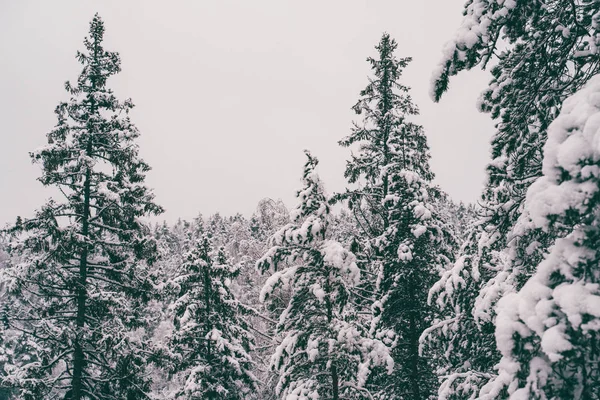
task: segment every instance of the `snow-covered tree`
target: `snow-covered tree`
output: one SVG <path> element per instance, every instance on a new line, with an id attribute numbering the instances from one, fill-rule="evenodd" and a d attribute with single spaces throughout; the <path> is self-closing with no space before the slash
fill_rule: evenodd
<path id="1" fill-rule="evenodd" d="M 28 361 L 30 349 L 28 349 L 28 343 L 24 340 L 21 332 L 11 329 L 9 322 L 10 305 L 12 301 L 11 296 L 7 291 L 4 284 L 0 284 L 0 398 L 5 399 L 11 399 L 16 391 L 3 383 L 3 379 L 12 366 L 24 361 Z M 3 269 L 8 268 L 11 262 L 15 262 L 6 251 L 8 247 L 8 237 L 0 231 L 0 275 Z"/>
<path id="2" fill-rule="evenodd" d="M 439 336 L 438 344 L 455 359 L 447 363 L 439 398 L 476 398 L 482 385 L 495 376 L 493 368 L 500 356 L 494 345 L 495 306 L 502 296 L 520 288 L 542 258 L 544 252 L 553 241 L 554 233 L 534 230 L 508 244 L 507 239 L 522 211 L 527 188 L 541 175 L 542 148 L 546 140 L 548 126 L 557 116 L 564 99 L 582 87 L 591 77 L 600 71 L 599 52 L 600 3 L 596 1 L 507 1 L 474 0 L 466 2 L 463 23 L 456 35 L 445 47 L 442 62 L 433 74 L 432 97 L 437 101 L 448 88 L 450 76 L 479 65 L 484 68 L 491 63 L 492 81 L 479 99 L 479 108 L 497 121 L 497 130 L 492 139 L 492 159 L 487 168 L 488 180 L 481 200 L 478 220 L 453 269 L 446 274 L 432 293 L 432 300 L 439 304 L 452 327 Z M 469 347 L 462 356 L 458 346 Z"/>
<path id="3" fill-rule="evenodd" d="M 338 214 L 332 214 L 330 226 L 328 233 L 331 239 L 333 239 L 343 244 L 344 246 L 349 248 L 358 241 L 358 237 L 360 237 L 360 232 L 355 219 L 351 212 L 347 208 L 343 207 Z"/>
<path id="4" fill-rule="evenodd" d="M 353 288 L 360 280 L 360 272 L 355 262 L 355 256 L 335 241 L 325 239 L 329 220 L 329 206 L 315 170 L 318 161 L 308 153 L 303 175 L 304 187 L 296 194 L 300 202 L 292 214 L 292 222 L 279 230 L 270 240 L 271 248 L 257 263 L 258 268 L 265 272 L 271 270 L 275 271 L 267 281 L 261 293 L 261 300 L 266 300 L 278 287 L 289 286 L 292 292 L 290 302 L 279 318 L 277 329 L 282 338 L 272 357 L 272 367 L 279 375 L 276 391 L 283 399 L 313 399 L 317 398 L 346 399 L 368 399 L 371 395 L 365 386 L 373 368 L 384 367 L 391 372 L 393 362 L 389 355 L 387 346 L 381 341 L 369 337 L 368 328 L 355 312 L 352 302 Z M 278 269 L 285 260 L 289 263 L 287 267 Z"/>
<path id="5" fill-rule="evenodd" d="M 498 377 L 483 387 L 480 399 L 600 399 L 600 268 L 600 170 L 600 75 L 590 80 L 587 85 L 564 102 L 561 113 L 548 129 L 548 139 L 544 148 L 543 174 L 528 190 L 523 212 L 511 236 L 521 236 L 533 228 L 551 232 L 557 227 L 567 234 L 557 239 L 529 279 L 517 292 L 506 295 L 499 301 L 496 334 L 498 348 L 502 354 Z"/>
<path id="6" fill-rule="evenodd" d="M 260 200 L 253 215 L 260 227 L 260 231 L 269 234 L 271 234 L 280 227 L 288 223 L 290 219 L 290 215 L 288 210 L 282 200 L 274 200 L 269 198 L 265 198 Z M 265 239 L 269 237 L 268 235 Z"/>
<path id="7" fill-rule="evenodd" d="M 241 271 L 238 283 L 244 300 L 253 310 L 248 319 L 256 336 L 256 346 L 252 355 L 257 364 L 256 369 L 257 376 L 264 384 L 260 386 L 259 398 L 267 400 L 276 399 L 275 388 L 278 377 L 277 373 L 269 368 L 271 354 L 277 343 L 273 337 L 275 333 L 277 323 L 276 319 L 287 305 L 290 295 L 289 290 L 281 290 L 271 296 L 269 302 L 260 302 L 260 291 L 268 277 L 264 274 L 257 273 L 256 263 L 268 249 L 268 238 L 290 221 L 289 212 L 281 200 L 276 201 L 266 198 L 259 202 L 253 215 L 247 224 L 250 235 L 245 242 L 243 255 L 241 259 Z"/>
<path id="8" fill-rule="evenodd" d="M 263 384 L 258 386 L 255 395 L 265 400 L 274 398 L 275 375 L 268 369 L 268 359 L 275 343 L 271 336 L 277 322 L 272 319 L 280 313 L 287 300 L 287 292 L 278 292 L 268 304 L 259 302 L 259 292 L 267 278 L 256 272 L 255 264 L 267 249 L 266 239 L 277 229 L 289 219 L 289 213 L 281 201 L 276 202 L 269 199 L 261 200 L 254 216 L 249 220 L 238 214 L 230 217 L 216 214 L 205 219 L 200 215 L 192 221 L 178 220 L 173 226 L 165 223 L 156 226 L 154 232 L 160 256 L 154 267 L 164 282 L 173 282 L 181 275 L 185 275 L 182 269 L 188 253 L 205 234 L 209 237 L 212 248 L 218 248 L 222 245 L 228 257 L 228 262 L 240 271 L 230 281 L 229 291 L 243 306 L 244 313 L 240 316 L 254 335 L 253 340 L 255 344 L 248 352 L 253 361 L 251 370 Z M 173 290 L 173 284 L 162 285 L 162 297 L 153 311 L 157 316 L 158 322 L 152 326 L 152 343 L 159 348 L 169 349 L 168 338 L 172 335 L 174 328 L 173 323 L 172 306 L 180 296 L 178 290 Z M 153 395 L 161 399 L 171 399 L 184 385 L 183 371 L 174 379 L 170 379 L 169 364 L 173 362 L 167 353 L 163 363 L 156 363 L 151 369 L 153 384 Z"/>
<path id="9" fill-rule="evenodd" d="M 486 247 L 480 254 L 477 249 L 480 225 L 475 225 L 471 229 L 461 247 L 456 261 L 442 273 L 441 278 L 434 284 L 429 293 L 428 301 L 438 309 L 438 317 L 423 332 L 420 338 L 421 351 L 428 351 L 438 355 L 438 368 L 437 373 L 441 379 L 441 384 L 438 389 L 438 399 L 464 399 L 475 400 L 481 386 L 494 376 L 493 367 L 498 358 L 494 343 L 494 326 L 491 320 L 482 320 L 480 316 L 474 316 L 472 311 L 480 289 L 480 282 L 491 277 L 491 271 L 485 276 L 486 269 L 480 270 L 480 265 L 488 265 L 498 253 L 494 252 L 489 253 Z"/>
<path id="10" fill-rule="evenodd" d="M 11 329 L 7 322 L 6 310 L 0 310 L 0 379 L 6 375 L 5 366 L 10 371 L 11 366 L 25 361 L 29 361 L 29 350 L 27 341 L 23 340 L 23 335 L 19 332 Z M 16 389 L 4 384 L 0 381 L 0 398 L 5 399 L 13 399 L 16 394 Z M 2 295 L 1 301 L 7 305 L 8 300 Z"/>
<path id="11" fill-rule="evenodd" d="M 55 187 L 62 196 L 61 200 L 50 199 L 33 217 L 16 225 L 11 232 L 20 238 L 11 248 L 22 260 L 2 270 L 2 280 L 11 296 L 12 306 L 7 319 L 10 328 L 21 333 L 30 348 L 29 361 L 3 367 L 7 372 L 3 382 L 20 389 L 19 399 L 145 399 L 149 383 L 145 374 L 148 353 L 142 340 L 145 318 L 143 305 L 153 294 L 154 289 L 148 265 L 154 260 L 155 246 L 140 218 L 163 210 L 153 202 L 153 194 L 144 184 L 145 174 L 150 168 L 138 155 L 136 139 L 140 134 L 127 115 L 133 105 L 130 100 L 119 102 L 107 85 L 107 79 L 120 71 L 120 55 L 102 48 L 104 24 L 97 14 L 90 24 L 89 38 L 84 39 L 85 51 L 76 55 L 83 68 L 75 85 L 65 84 L 71 99 L 55 108 L 59 123 L 47 135 L 47 144 L 31 154 L 32 160 L 42 166 L 41 182 L 46 186 Z"/>
<path id="12" fill-rule="evenodd" d="M 452 258 L 454 238 L 436 206 L 441 194 L 430 182 L 434 177 L 429 167 L 429 151 L 422 127 L 408 120 L 419 112 L 408 94 L 408 88 L 398 82 L 403 68 L 408 64 L 410 58 L 399 59 L 393 56 L 398 44 L 385 33 L 376 48 L 379 54 L 378 59 L 368 58 L 374 73 L 353 110 L 364 116 L 361 124 L 356 124 L 351 134 L 339 143 L 344 146 L 358 145 L 358 151 L 347 164 L 346 175 L 350 183 L 357 183 L 361 186 L 338 197 L 348 200 L 366 239 L 363 247 L 370 250 L 369 260 L 378 276 L 374 307 L 375 314 L 372 329 L 381 338 L 393 331 L 396 335 L 392 354 L 396 365 L 393 376 L 383 376 L 376 380 L 381 396 L 389 398 L 427 399 L 436 386 L 431 359 L 419 354 L 418 340 L 421 333 L 433 319 L 432 309 L 427 303 L 427 291 L 435 281 L 439 273 Z"/>
<path id="13" fill-rule="evenodd" d="M 252 345 L 252 336 L 242 315 L 246 311 L 241 303 L 235 299 L 230 288 L 232 281 L 239 272 L 239 268 L 231 265 L 227 260 L 223 248 L 213 251 L 209 238 L 205 236 L 197 240 L 196 244 L 186 256 L 180 275 L 173 282 L 178 288 L 179 296 L 172 306 L 175 315 L 174 328 L 170 342 L 170 351 L 174 356 L 172 370 L 182 381 L 182 386 L 175 397 L 179 399 L 251 399 L 257 390 L 257 381 L 252 371 L 253 363 L 248 353 Z"/>

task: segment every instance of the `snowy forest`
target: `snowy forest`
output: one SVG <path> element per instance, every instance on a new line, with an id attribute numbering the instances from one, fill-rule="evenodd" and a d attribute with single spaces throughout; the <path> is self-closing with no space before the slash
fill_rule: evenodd
<path id="1" fill-rule="evenodd" d="M 363 88 L 355 97 L 353 126 L 337 143 L 346 150 L 345 191 L 330 193 L 318 173 L 319 158 L 308 149 L 292 180 L 299 182 L 294 206 L 264 197 L 251 216 L 211 214 L 173 223 L 157 222 L 164 211 L 145 179 L 151 167 L 143 160 L 138 141 L 140 134 L 129 113 L 135 103 L 117 97 L 111 88 L 111 78 L 121 71 L 121 55 L 104 46 L 105 21 L 96 13 L 76 57 L 81 74 L 64 85 L 70 99 L 55 106 L 56 123 L 30 154 L 42 185 L 55 189 L 53 196 L 0 230 L 0 399 L 47 400 L 187 399 L 386 400 L 600 399 L 600 0 L 467 0 L 463 10 L 463 23 L 445 46 L 429 87 L 432 101 L 439 102 L 456 75 L 481 67 L 493 77 L 477 101 L 478 109 L 495 122 L 484 190 L 475 204 L 456 201 L 434 182 L 426 130 L 414 120 L 420 111 L 402 74 L 411 61 L 388 32 L 373 44 L 377 54 L 364 62 Z"/>

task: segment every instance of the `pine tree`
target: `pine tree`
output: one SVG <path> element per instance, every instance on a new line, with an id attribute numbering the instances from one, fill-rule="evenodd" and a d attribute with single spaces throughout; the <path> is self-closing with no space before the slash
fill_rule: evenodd
<path id="1" fill-rule="evenodd" d="M 59 188 L 63 200 L 50 200 L 36 214 L 35 218 L 25 220 L 14 228 L 13 234 L 23 233 L 12 250 L 20 254 L 24 261 L 5 270 L 3 276 L 15 305 L 8 318 L 11 328 L 21 332 L 32 347 L 30 362 L 14 365 L 5 381 L 21 389 L 20 398 L 29 399 L 51 398 L 80 399 L 145 399 L 148 383 L 145 374 L 147 356 L 139 329 L 144 327 L 143 305 L 153 294 L 153 286 L 148 266 L 153 260 L 155 247 L 139 217 L 163 212 L 153 201 L 153 194 L 144 185 L 145 173 L 151 168 L 139 157 L 136 141 L 139 133 L 127 115 L 133 105 L 130 100 L 118 101 L 107 85 L 107 79 L 120 71 L 120 55 L 103 49 L 104 24 L 97 14 L 90 23 L 90 36 L 84 40 L 86 51 L 76 55 L 83 68 L 75 85 L 65 84 L 71 99 L 55 108 L 59 123 L 47 135 L 48 144 L 31 154 L 33 161 L 42 165 L 42 185 Z"/>
<path id="2" fill-rule="evenodd" d="M 548 129 L 548 139 L 544 149 L 543 174 L 528 190 L 523 212 L 512 234 L 521 235 L 530 230 L 539 229 L 549 232 L 568 232 L 555 241 L 531 277 L 517 292 L 506 295 L 499 301 L 496 334 L 498 347 L 502 354 L 498 377 L 482 388 L 482 399 L 510 398 L 515 399 L 600 399 L 600 269 L 600 152 L 597 145 L 600 140 L 600 75 L 593 78 L 586 86 L 564 102 L 561 113 Z"/>
<path id="3" fill-rule="evenodd" d="M 597 36 L 600 20 L 600 3 L 593 1 L 566 1 L 553 0 L 544 2 L 475 0 L 465 3 L 464 22 L 453 40 L 445 47 L 443 60 L 433 77 L 432 97 L 437 101 L 448 88 L 449 78 L 459 72 L 480 65 L 484 68 L 493 59 L 492 80 L 480 99 L 479 107 L 497 121 L 497 131 L 492 139 L 492 160 L 487 168 L 488 180 L 481 201 L 480 214 L 454 268 L 432 290 L 432 300 L 439 304 L 446 317 L 445 332 L 438 330 L 430 338 L 454 359 L 447 362 L 439 398 L 476 398 L 480 388 L 495 376 L 494 365 L 499 361 L 500 355 L 494 345 L 495 308 L 501 296 L 519 289 L 533 272 L 532 266 L 538 265 L 557 233 L 530 230 L 523 237 L 510 234 L 521 214 L 527 189 L 542 174 L 541 163 L 548 126 L 557 116 L 565 98 L 579 89 L 594 75 L 600 71 Z"/>
<path id="4" fill-rule="evenodd" d="M 430 157 L 426 139 L 422 127 L 409 121 L 409 117 L 419 113 L 408 94 L 409 89 L 398 82 L 403 68 L 409 63 L 410 58 L 399 59 L 393 56 L 398 44 L 385 33 L 377 47 L 379 59 L 368 58 L 374 74 L 354 108 L 357 114 L 364 115 L 362 125 L 356 124 L 351 135 L 339 142 L 343 146 L 359 145 L 358 151 L 347 164 L 346 175 L 350 183 L 362 183 L 358 189 L 350 190 L 337 198 L 347 200 L 365 234 L 366 241 L 362 247 L 370 251 L 368 258 L 378 274 L 376 300 L 374 304 L 375 316 L 372 329 L 381 338 L 395 331 L 396 337 L 392 354 L 396 365 L 394 375 L 376 380 L 382 398 L 427 399 L 435 387 L 434 367 L 427 357 L 419 355 L 418 338 L 434 317 L 427 303 L 426 293 L 437 278 L 438 274 L 450 260 L 453 250 L 453 235 L 435 206 L 442 194 L 429 183 L 434 178 L 428 163 Z"/>
<path id="5" fill-rule="evenodd" d="M 179 289 L 179 297 L 172 306 L 175 314 L 174 325 L 170 346 L 174 357 L 173 372 L 183 376 L 184 384 L 175 397 L 183 399 L 250 399 L 257 390 L 257 381 L 252 372 L 253 363 L 248 353 L 252 345 L 252 336 L 248 330 L 248 325 L 241 316 L 246 310 L 234 297 L 230 288 L 232 281 L 239 273 L 239 268 L 228 264 L 223 247 L 216 252 L 212 251 L 210 240 L 205 236 L 198 240 L 194 248 L 188 253 L 180 275 L 174 280 Z"/>
<path id="6" fill-rule="evenodd" d="M 256 265 L 263 271 L 276 270 L 267 281 L 261 293 L 262 301 L 269 297 L 275 289 L 287 285 L 292 289 L 291 300 L 279 319 L 277 329 L 282 338 L 272 357 L 272 368 L 280 374 L 276 390 L 278 395 L 286 399 L 324 398 L 339 399 L 367 399 L 371 396 L 365 385 L 373 368 L 386 367 L 389 371 L 394 365 L 388 353 L 388 347 L 381 341 L 369 337 L 367 327 L 356 314 L 352 302 L 353 288 L 360 280 L 360 272 L 355 262 L 355 256 L 335 241 L 325 239 L 329 221 L 329 206 L 315 170 L 318 160 L 308 153 L 303 175 L 304 187 L 297 193 L 300 203 L 292 214 L 292 222 L 279 230 L 270 240 L 271 248 Z M 287 261 L 289 265 L 285 268 L 277 270 L 279 265 Z"/>

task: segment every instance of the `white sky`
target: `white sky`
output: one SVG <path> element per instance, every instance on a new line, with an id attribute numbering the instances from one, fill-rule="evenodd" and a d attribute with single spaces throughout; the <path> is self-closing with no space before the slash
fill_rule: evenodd
<path id="1" fill-rule="evenodd" d="M 348 133 L 354 116 L 351 109 L 370 72 L 366 57 L 374 54 L 374 47 L 385 30 L 399 42 L 398 57 L 414 57 L 401 81 L 412 88 L 411 95 L 422 111 L 416 122 L 423 124 L 429 139 L 436 182 L 456 200 L 476 201 L 482 188 L 493 125 L 488 115 L 478 113 L 474 103 L 489 79 L 486 72 L 476 71 L 457 76 L 440 104 L 433 103 L 428 95 L 431 72 L 439 60 L 443 44 L 450 39 L 461 20 L 463 0 L 326 0 L 286 1 L 282 0 L 68 1 L 0 1 L 0 191 L 0 224 L 14 221 L 17 215 L 29 217 L 51 193 L 36 180 L 41 170 L 30 162 L 28 152 L 45 143 L 45 135 L 56 123 L 53 111 L 59 101 L 67 98 L 63 87 L 65 80 L 75 80 L 80 68 L 75 58 L 95 11 L 99 12 L 106 24 L 105 48 L 121 53 L 123 72 L 108 82 L 120 98 L 131 97 L 136 106 L 131 117 L 141 132 L 141 156 L 153 167 L 146 180 L 167 212 L 161 218 L 170 221 L 218 211 L 227 216 L 239 212 L 249 216 L 262 197 L 281 198 L 289 206 L 294 205 L 306 147 L 321 160 L 319 171 L 329 193 L 345 189 L 343 170 L 350 151 L 339 147 L 336 142 Z"/>

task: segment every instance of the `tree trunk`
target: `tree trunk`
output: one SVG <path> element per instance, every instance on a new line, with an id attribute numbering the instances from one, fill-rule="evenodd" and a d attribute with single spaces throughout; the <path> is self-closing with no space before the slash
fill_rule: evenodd
<path id="1" fill-rule="evenodd" d="M 90 166 L 86 166 L 86 171 L 83 192 L 84 199 L 81 236 L 86 240 L 80 256 L 79 276 L 76 301 L 77 305 L 76 324 L 76 336 L 74 346 L 73 366 L 72 389 L 72 400 L 81 400 L 83 391 L 83 375 L 85 360 L 84 352 L 81 343 L 86 316 L 87 284 L 87 268 L 89 248 L 87 241 L 89 233 L 91 177 L 91 173 Z M 87 143 L 86 150 L 86 154 L 89 158 L 93 154 L 91 131 Z M 97 108 L 93 96 L 90 96 L 90 115 L 96 114 Z M 97 61 L 98 55 L 97 44 L 95 42 L 93 58 Z M 96 81 L 91 77 L 92 92 L 96 90 Z"/>
<path id="2" fill-rule="evenodd" d="M 88 249 L 87 242 L 83 247 L 80 258 L 79 275 L 76 300 L 77 304 L 76 325 L 76 336 L 74 344 L 73 370 L 72 385 L 72 400 L 78 400 L 82 399 L 83 385 L 82 379 L 85 360 L 81 341 L 83 334 L 83 329 L 85 324 L 86 308 L 86 298 Z M 90 201 L 90 184 L 91 174 L 88 167 L 84 184 L 84 204 L 82 226 L 82 237 L 86 240 L 89 233 Z M 88 154 L 91 153 L 91 139 L 88 146 Z"/>
<path id="3" fill-rule="evenodd" d="M 211 303 L 210 301 L 211 295 L 210 278 L 208 268 L 209 268 L 208 263 L 204 271 L 205 298 L 206 306 L 207 330 L 209 333 L 212 329 L 211 322 Z M 211 353 L 211 341 L 209 338 L 207 341 L 207 360 L 210 365 L 212 356 Z M 207 260 L 208 258 L 208 249 L 207 251 Z"/>
<path id="4" fill-rule="evenodd" d="M 331 289 L 329 283 L 329 272 L 328 270 L 325 283 L 326 297 L 325 297 L 327 313 L 328 325 L 331 326 L 333 319 L 333 307 L 331 303 L 330 296 Z M 337 368 L 334 360 L 332 360 L 331 367 L 332 386 L 332 390 L 333 400 L 339 400 L 339 378 Z"/>
<path id="5" fill-rule="evenodd" d="M 333 400 L 339 400 L 339 379 L 337 371 L 337 368 L 334 363 L 331 368 L 332 381 L 333 391 Z"/>
<path id="6" fill-rule="evenodd" d="M 412 286 L 409 290 L 409 294 L 412 306 L 408 313 L 409 325 L 409 353 L 411 368 L 409 379 L 413 395 L 412 400 L 421 400 L 421 392 L 419 382 L 420 375 L 419 366 L 418 340 L 420 333 L 417 328 L 417 323 L 416 318 L 418 317 L 418 313 L 415 309 L 418 305 L 418 301 L 416 297 Z"/>

